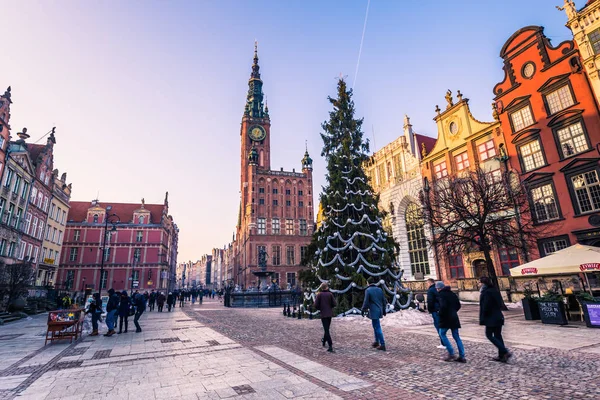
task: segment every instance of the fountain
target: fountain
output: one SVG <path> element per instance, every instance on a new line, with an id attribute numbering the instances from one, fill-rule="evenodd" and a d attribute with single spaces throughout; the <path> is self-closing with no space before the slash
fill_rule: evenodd
<path id="1" fill-rule="evenodd" d="M 259 271 L 252 271 L 252 274 L 259 278 L 259 285 L 258 287 L 259 291 L 266 290 L 269 288 L 271 283 L 269 278 L 274 274 L 274 272 L 266 270 L 267 258 L 267 254 L 265 250 L 261 248 L 258 253 L 258 263 Z"/>

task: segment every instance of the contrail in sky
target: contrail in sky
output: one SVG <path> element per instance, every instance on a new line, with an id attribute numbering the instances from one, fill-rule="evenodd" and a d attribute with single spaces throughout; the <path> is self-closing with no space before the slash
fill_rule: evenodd
<path id="1" fill-rule="evenodd" d="M 368 0 L 367 5 L 366 11 L 363 28 L 360 45 L 359 50 L 358 58 L 355 71 L 354 79 L 352 87 L 353 90 L 355 87 L 359 66 L 362 50 L 366 29 L 368 17 L 370 2 L 370 0 Z"/>

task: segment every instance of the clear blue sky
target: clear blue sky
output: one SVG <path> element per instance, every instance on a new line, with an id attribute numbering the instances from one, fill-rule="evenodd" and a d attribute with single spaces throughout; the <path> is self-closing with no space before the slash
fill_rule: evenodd
<path id="1" fill-rule="evenodd" d="M 324 182 L 325 164 L 320 158 L 320 127 L 330 108 L 326 96 L 335 94 L 336 78 L 341 73 L 353 83 L 367 0 L 310 1 L 253 0 L 249 1 L 57 1 L 7 0 L 2 2 L 3 41 L 0 68 L 0 88 L 13 85 L 12 128 L 14 136 L 25 125 L 34 141 L 56 125 L 55 165 L 73 184 L 73 200 L 91 201 L 98 194 L 102 202 L 163 202 L 164 192 L 169 190 L 171 212 L 180 228 L 179 261 L 192 260 L 230 241 L 237 218 L 239 199 L 239 126 L 243 110 L 255 39 L 259 41 L 260 66 L 272 122 L 272 168 L 299 169 L 306 139 L 314 160 L 316 191 Z M 446 89 L 459 90 L 469 99 L 475 118 L 491 121 L 492 87 L 503 78 L 499 50 L 511 34 L 525 25 L 543 25 L 555 45 L 572 37 L 564 24 L 567 17 L 553 7 L 563 1 L 530 0 L 372 1 L 354 95 L 359 117 L 364 116 L 366 136 L 371 139 L 374 128 L 377 149 L 400 135 L 403 115 L 408 114 L 416 131 L 435 137 L 434 107 L 443 104 Z"/>

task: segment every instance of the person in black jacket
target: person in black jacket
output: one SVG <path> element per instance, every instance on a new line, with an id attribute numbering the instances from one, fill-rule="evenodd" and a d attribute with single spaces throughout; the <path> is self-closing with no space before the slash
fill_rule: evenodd
<path id="1" fill-rule="evenodd" d="M 167 297 L 167 302 L 168 312 L 171 312 L 171 308 L 174 307 L 175 301 L 175 295 L 171 292 L 170 291 Z"/>
<path id="2" fill-rule="evenodd" d="M 142 332 L 141 325 L 140 327 L 139 320 L 146 308 L 146 297 L 138 292 L 134 297 L 133 301 L 136 309 L 134 320 L 134 323 L 136 327 L 136 333 L 138 333 Z"/>
<path id="3" fill-rule="evenodd" d="M 104 336 L 110 337 L 115 334 L 115 328 L 117 320 L 116 318 L 120 299 L 119 300 L 119 295 L 116 294 L 114 289 L 110 288 L 108 292 L 109 296 L 106 308 L 107 313 L 106 320 L 106 324 L 108 328 L 108 332 Z"/>
<path id="4" fill-rule="evenodd" d="M 320 311 L 322 324 L 324 331 L 324 335 L 322 339 L 322 345 L 328 344 L 328 352 L 333 352 L 332 343 L 332 339 L 329 331 L 333 315 L 333 310 L 336 306 L 336 302 L 333 294 L 329 290 L 328 283 L 321 283 L 320 291 L 317 295 L 315 301 L 315 308 Z"/>
<path id="5" fill-rule="evenodd" d="M 480 293 L 480 324 L 486 327 L 485 332 L 486 336 L 491 343 L 498 348 L 498 357 L 493 358 L 494 361 L 507 362 L 512 355 L 506 347 L 502 337 L 502 327 L 504 324 L 504 317 L 501 310 L 503 303 L 502 298 L 499 292 L 493 285 L 489 277 L 480 277 L 481 286 Z"/>
<path id="6" fill-rule="evenodd" d="M 127 291 L 122 291 L 118 308 L 119 324 L 119 330 L 118 334 L 123 333 L 123 324 L 125 328 L 124 332 L 127 333 L 128 331 L 128 320 L 129 314 L 132 304 L 131 298 L 128 296 Z"/>
<path id="7" fill-rule="evenodd" d="M 430 277 L 427 281 L 429 285 L 427 292 L 427 308 L 433 319 L 434 327 L 439 336 L 439 298 L 438 292 L 435 286 L 435 280 Z M 443 342 L 440 335 L 440 343 L 437 347 L 441 349 L 445 349 L 446 347 Z"/>
<path id="8" fill-rule="evenodd" d="M 457 313 L 461 306 L 457 295 L 451 291 L 450 286 L 445 286 L 443 282 L 437 282 L 435 286 L 438 291 L 439 299 L 439 325 L 440 327 L 439 334 L 448 352 L 448 354 L 444 361 L 454 361 L 466 363 L 464 346 L 459 335 L 459 330 L 461 327 L 459 318 Z M 447 337 L 448 330 L 451 330 L 453 339 L 456 343 L 460 357 L 455 358 L 453 347 Z"/>

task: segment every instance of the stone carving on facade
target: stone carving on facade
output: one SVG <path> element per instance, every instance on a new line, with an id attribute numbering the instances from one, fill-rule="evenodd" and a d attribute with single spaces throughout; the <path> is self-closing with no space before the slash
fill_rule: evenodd
<path id="1" fill-rule="evenodd" d="M 446 93 L 445 98 L 447 102 L 447 106 L 446 109 L 448 109 L 452 107 L 454 105 L 453 100 L 452 93 L 450 89 L 448 89 Z"/>

